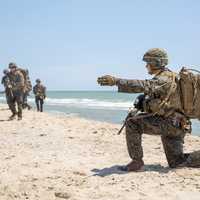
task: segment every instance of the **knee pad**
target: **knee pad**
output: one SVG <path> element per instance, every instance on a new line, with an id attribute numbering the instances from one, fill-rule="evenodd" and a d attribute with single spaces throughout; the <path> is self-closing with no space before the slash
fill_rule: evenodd
<path id="1" fill-rule="evenodd" d="M 199 151 L 195 151 L 189 154 L 189 155 L 186 161 L 187 166 L 192 167 L 200 167 L 200 149 Z"/>

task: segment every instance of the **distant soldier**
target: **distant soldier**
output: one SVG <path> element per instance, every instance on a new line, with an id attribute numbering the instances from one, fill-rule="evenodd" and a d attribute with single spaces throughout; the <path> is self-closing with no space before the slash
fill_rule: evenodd
<path id="1" fill-rule="evenodd" d="M 134 79 L 132 80 L 117 78 L 109 75 L 103 76 L 98 78 L 98 83 L 103 86 L 117 86 L 119 92 L 136 93 L 143 93 L 142 112 L 132 116 L 131 115 L 127 117 L 125 125 L 126 129 L 126 137 L 128 152 L 131 159 L 130 163 L 120 169 L 127 171 L 137 171 L 142 169 L 144 165 L 143 158 L 142 138 L 142 134 L 161 135 L 161 139 L 163 144 L 164 150 L 168 163 L 171 168 L 182 167 L 200 167 L 200 151 L 196 151 L 189 153 L 183 153 L 183 146 L 185 134 L 191 131 L 190 127 L 191 123 L 188 117 L 182 107 L 180 95 L 180 86 L 177 84 L 178 78 L 177 74 L 169 70 L 166 66 L 168 63 L 168 56 L 165 50 L 157 48 L 149 49 L 144 55 L 142 60 L 146 62 L 146 67 L 149 74 L 155 76 L 151 79 L 145 80 L 138 80 Z"/>
<path id="2" fill-rule="evenodd" d="M 14 63 L 9 63 L 9 67 L 10 71 L 9 75 L 11 84 L 11 89 L 13 97 L 10 106 L 10 108 L 12 112 L 10 119 L 11 120 L 15 119 L 16 115 L 18 116 L 18 120 L 21 120 L 22 118 L 22 108 L 23 98 L 25 83 L 24 76 L 18 69 L 17 65 Z M 17 112 L 15 103 L 16 104 L 17 103 L 18 110 Z"/>
<path id="3" fill-rule="evenodd" d="M 43 108 L 44 100 L 46 97 L 46 87 L 41 84 L 41 80 L 40 79 L 36 79 L 36 84 L 33 88 L 33 92 L 35 95 L 35 100 L 37 108 L 37 111 L 43 112 Z"/>
<path id="4" fill-rule="evenodd" d="M 3 70 L 4 75 L 2 79 L 1 84 L 3 84 L 5 89 L 5 94 L 7 103 L 10 109 L 10 105 L 12 101 L 13 95 L 11 89 L 12 85 L 11 87 L 11 84 L 9 76 L 9 70 L 5 69 L 6 70 Z"/>
<path id="5" fill-rule="evenodd" d="M 23 98 L 23 103 L 22 105 L 23 109 L 28 108 L 29 111 L 31 108 L 31 107 L 28 103 L 28 98 L 29 94 L 32 89 L 32 86 L 31 81 L 29 76 L 29 72 L 27 68 L 26 70 L 23 70 L 26 77 L 25 80 L 25 86 Z"/>

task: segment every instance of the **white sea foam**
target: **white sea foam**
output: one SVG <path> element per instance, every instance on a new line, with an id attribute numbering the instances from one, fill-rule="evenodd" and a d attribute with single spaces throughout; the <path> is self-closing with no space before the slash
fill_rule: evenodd
<path id="1" fill-rule="evenodd" d="M 117 99 L 112 100 L 108 100 L 104 99 L 105 100 L 90 98 L 46 98 L 45 100 L 45 104 L 51 106 L 55 106 L 72 107 L 79 108 L 98 109 L 119 110 L 126 110 L 133 105 L 131 101 L 124 100 L 126 101 L 120 100 L 115 100 Z M 29 102 L 34 103 L 35 101 L 36 100 L 32 97 L 29 97 L 28 100 Z M 0 100 L 1 102 L 5 102 L 5 96 L 0 96 Z"/>
<path id="2" fill-rule="evenodd" d="M 51 110 L 48 112 L 59 116 L 69 116 L 67 117 L 72 116 L 76 116 L 76 117 L 80 115 L 77 113 L 67 113 L 55 110 Z"/>
<path id="3" fill-rule="evenodd" d="M 132 102 L 126 101 L 125 102 L 121 101 L 110 101 L 104 100 L 90 99 L 82 98 L 84 99 L 75 98 L 63 99 L 47 98 L 46 101 L 47 104 L 50 105 L 64 106 L 69 107 L 67 106 L 80 107 L 88 108 L 103 109 L 110 109 L 114 110 L 118 109 L 122 110 L 126 110 L 131 106 Z"/>
<path id="4" fill-rule="evenodd" d="M 127 110 L 130 106 L 131 108 L 132 102 L 130 101 L 113 101 L 105 100 L 93 99 L 81 98 L 60 98 L 62 99 L 54 98 L 46 98 L 45 101 L 46 105 L 53 106 L 73 107 L 79 108 L 83 108 L 100 109 L 119 110 Z M 34 103 L 35 99 L 33 98 L 29 98 L 28 101 L 32 103 Z M 0 101 L 5 101 L 5 97 L 0 97 Z"/>

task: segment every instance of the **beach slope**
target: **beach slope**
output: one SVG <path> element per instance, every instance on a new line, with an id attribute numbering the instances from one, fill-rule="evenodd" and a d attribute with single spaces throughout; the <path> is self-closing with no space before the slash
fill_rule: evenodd
<path id="1" fill-rule="evenodd" d="M 125 173 L 118 170 L 118 165 L 122 165 L 130 162 L 126 147 L 124 132 L 120 135 L 116 135 L 121 125 L 117 125 L 72 117 L 61 116 L 44 113 L 39 113 L 32 111 L 25 111 L 23 121 L 7 121 L 10 114 L 6 107 L 1 105 L 0 110 L 0 125 L 1 129 L 0 134 L 0 200 L 7 200 L 15 199 L 20 200 L 24 199 L 35 200 L 60 200 L 64 199 L 77 200 L 93 200 L 97 199 L 104 200 L 143 200 L 156 199 L 175 200 L 184 199 L 199 200 L 200 194 L 200 169 L 185 168 L 179 169 L 172 169 L 168 168 L 161 143 L 160 137 L 144 135 L 143 139 L 145 168 L 145 172 L 129 173 Z M 186 136 L 185 151 L 191 151 L 200 149 L 200 136 Z"/>

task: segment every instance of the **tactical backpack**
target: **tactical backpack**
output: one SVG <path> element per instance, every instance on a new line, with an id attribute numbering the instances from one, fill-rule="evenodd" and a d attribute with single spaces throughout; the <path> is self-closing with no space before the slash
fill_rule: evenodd
<path id="1" fill-rule="evenodd" d="M 26 92 L 30 92 L 32 90 L 32 86 L 29 75 L 27 71 L 27 70 L 20 68 L 17 69 L 23 74 L 25 83 L 25 90 Z"/>
<path id="2" fill-rule="evenodd" d="M 192 119 L 199 119 L 200 121 L 200 71 L 193 69 L 188 69 L 184 67 L 183 67 L 179 73 L 179 82 L 181 93 L 181 95 L 182 107 L 185 115 Z"/>

